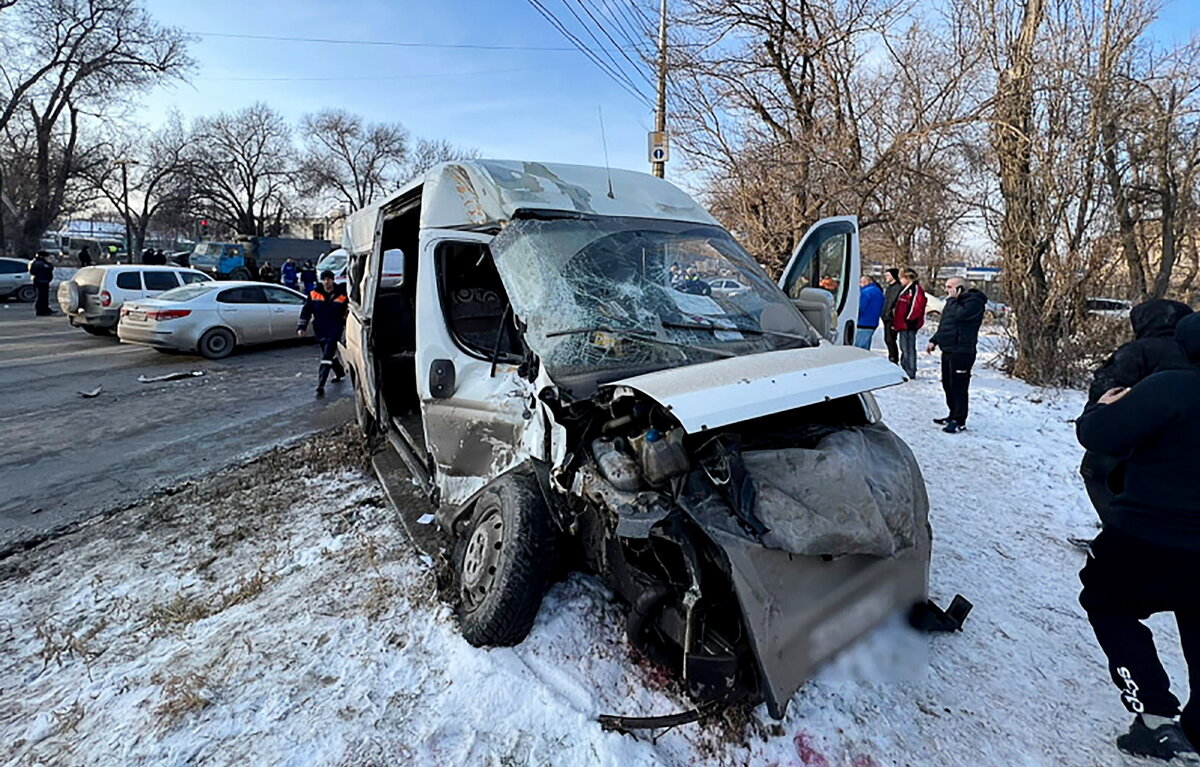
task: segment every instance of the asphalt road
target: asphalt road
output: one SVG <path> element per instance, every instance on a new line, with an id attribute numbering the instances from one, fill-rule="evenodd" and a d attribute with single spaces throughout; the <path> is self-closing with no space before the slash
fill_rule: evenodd
<path id="1" fill-rule="evenodd" d="M 318 351 L 310 342 L 242 349 L 223 361 L 209 361 L 197 356 L 163 354 L 149 348 L 122 344 L 114 337 L 94 337 L 69 325 L 63 316 L 36 318 L 31 304 L 0 303 L 0 551 L 138 499 L 157 489 L 212 472 L 295 437 L 345 422 L 354 416 L 350 381 L 327 387 L 330 395 L 321 401 L 314 398 Z M 205 372 L 202 377 L 159 383 L 138 383 L 138 377 L 193 370 Z M 104 387 L 100 396 L 86 400 L 78 394 L 98 387 Z"/>

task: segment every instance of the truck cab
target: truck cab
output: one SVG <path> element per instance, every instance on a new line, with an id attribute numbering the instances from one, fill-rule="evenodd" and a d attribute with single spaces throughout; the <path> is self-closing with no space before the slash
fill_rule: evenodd
<path id="1" fill-rule="evenodd" d="M 528 633 L 550 578 L 561 569 L 595 573 L 629 604 L 629 641 L 684 678 L 688 692 L 699 701 L 762 700 L 776 717 L 814 668 L 889 615 L 926 599 L 930 544 L 924 483 L 912 452 L 885 427 L 871 391 L 906 380 L 900 368 L 852 345 L 860 265 L 856 220 L 844 216 L 817 222 L 801 241 L 779 281 L 773 281 L 724 228 L 685 193 L 663 180 L 630 171 L 518 161 L 471 160 L 441 164 L 389 197 L 350 215 L 345 232 L 350 310 L 341 352 L 354 380 L 359 424 L 366 433 L 382 435 L 432 502 L 448 539 L 462 632 L 475 645 L 515 644 Z M 711 290 L 717 279 L 738 283 L 738 290 Z"/>

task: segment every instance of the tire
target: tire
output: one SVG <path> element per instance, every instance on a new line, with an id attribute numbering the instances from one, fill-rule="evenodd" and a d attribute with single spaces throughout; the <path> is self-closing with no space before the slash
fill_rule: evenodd
<path id="1" fill-rule="evenodd" d="M 111 328 L 94 326 L 85 324 L 83 325 L 79 325 L 84 331 L 94 336 L 109 336 L 113 334 L 113 329 Z"/>
<path id="2" fill-rule="evenodd" d="M 206 358 L 212 360 L 225 358 L 233 352 L 236 344 L 236 338 L 228 328 L 219 327 L 210 329 L 201 336 L 197 345 L 199 353 Z"/>
<path id="3" fill-rule="evenodd" d="M 930 322 L 936 323 L 940 321 L 941 314 L 937 311 L 931 311 L 926 313 L 925 319 Z"/>
<path id="4" fill-rule="evenodd" d="M 232 271 L 229 276 L 229 280 L 251 280 L 252 278 L 249 271 L 245 268 L 239 267 Z"/>
<path id="5" fill-rule="evenodd" d="M 57 295 L 61 309 L 65 312 L 69 314 L 77 312 L 82 304 L 83 300 L 78 284 L 71 280 L 69 280 L 60 284 Z"/>
<path id="6" fill-rule="evenodd" d="M 15 296 L 18 301 L 25 303 L 31 303 L 35 301 L 37 297 L 37 291 L 35 287 L 31 285 L 22 285 L 16 292 Z"/>
<path id="7" fill-rule="evenodd" d="M 462 634 L 469 643 L 477 647 L 517 645 L 528 635 L 544 597 L 554 565 L 556 544 L 548 511 L 535 480 L 524 475 L 509 475 L 496 480 L 484 490 L 476 504 L 470 521 L 455 542 L 453 559 L 458 601 L 457 610 Z"/>
<path id="8" fill-rule="evenodd" d="M 364 438 L 369 438 L 375 433 L 375 421 L 366 406 L 365 400 L 357 381 L 355 381 L 355 410 L 356 420 L 359 431 Z"/>

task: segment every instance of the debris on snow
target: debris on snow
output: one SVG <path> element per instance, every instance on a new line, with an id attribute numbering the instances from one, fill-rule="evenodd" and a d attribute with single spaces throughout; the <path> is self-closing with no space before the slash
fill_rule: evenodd
<path id="1" fill-rule="evenodd" d="M 94 398 L 100 395 L 103 389 L 101 384 L 94 389 L 88 392 L 80 391 L 78 393 L 80 397 L 85 398 Z"/>
<path id="2" fill-rule="evenodd" d="M 137 380 L 141 383 L 146 383 L 170 381 L 202 376 L 206 375 L 204 371 L 184 371 L 164 374 L 156 376 L 151 376 L 139 375 Z"/>

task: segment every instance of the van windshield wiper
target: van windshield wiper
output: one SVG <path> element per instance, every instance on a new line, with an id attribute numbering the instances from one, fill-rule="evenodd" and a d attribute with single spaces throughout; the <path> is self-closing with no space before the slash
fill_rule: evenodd
<path id="1" fill-rule="evenodd" d="M 700 323 L 681 323 L 665 321 L 660 324 L 665 328 L 673 329 L 696 330 L 715 332 L 719 331 L 734 332 L 752 335 L 765 335 L 793 340 L 803 341 L 811 344 L 811 339 L 801 335 L 751 328 L 746 328 L 733 325 L 706 324 Z"/>
<path id="2" fill-rule="evenodd" d="M 632 339 L 665 346 L 687 349 L 694 349 L 724 358 L 731 358 L 737 356 L 735 353 L 724 350 L 674 342 L 656 337 L 655 331 L 636 328 L 616 328 L 609 326 L 593 326 L 552 331 L 545 334 L 546 339 L 570 335 L 601 332 L 619 336 L 625 336 Z"/>

